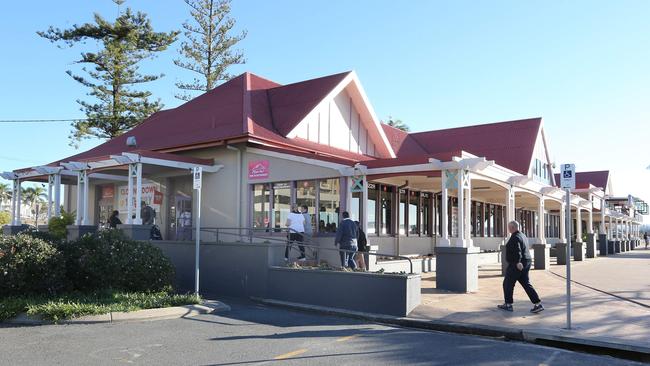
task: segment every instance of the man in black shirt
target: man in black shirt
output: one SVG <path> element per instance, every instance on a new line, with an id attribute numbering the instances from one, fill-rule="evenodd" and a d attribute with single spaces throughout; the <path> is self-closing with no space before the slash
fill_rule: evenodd
<path id="1" fill-rule="evenodd" d="M 513 312 L 513 293 L 516 282 L 520 283 L 534 306 L 530 311 L 533 313 L 538 313 L 544 310 L 539 297 L 529 280 L 529 273 L 532 262 L 529 250 L 526 236 L 520 232 L 520 225 L 518 221 L 513 221 L 508 224 L 508 230 L 511 235 L 506 245 L 506 260 L 508 265 L 503 283 L 503 287 L 505 303 L 497 306 L 500 309 Z"/>

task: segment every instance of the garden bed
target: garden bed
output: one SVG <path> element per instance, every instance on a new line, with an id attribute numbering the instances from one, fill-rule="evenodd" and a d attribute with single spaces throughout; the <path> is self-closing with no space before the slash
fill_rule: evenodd
<path id="1" fill-rule="evenodd" d="M 166 292 L 150 293 L 105 292 L 94 294 L 69 294 L 47 297 L 41 296 L 19 297 L 11 297 L 0 299 L 0 321 L 11 319 L 23 313 L 31 317 L 54 322 L 92 315 L 100 315 L 115 312 L 129 312 L 147 309 L 162 308 L 186 305 L 199 304 L 202 300 L 194 294 L 186 295 L 171 294 Z"/>

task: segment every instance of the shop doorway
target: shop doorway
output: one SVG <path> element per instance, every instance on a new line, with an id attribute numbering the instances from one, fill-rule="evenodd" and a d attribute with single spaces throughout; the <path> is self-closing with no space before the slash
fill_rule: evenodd
<path id="1" fill-rule="evenodd" d="M 170 220 L 170 232 L 173 237 L 173 240 L 187 241 L 192 240 L 192 227 L 193 221 L 192 202 L 192 198 L 188 196 L 180 194 L 174 196 L 174 204 L 171 208 L 170 216 L 175 219 Z"/>

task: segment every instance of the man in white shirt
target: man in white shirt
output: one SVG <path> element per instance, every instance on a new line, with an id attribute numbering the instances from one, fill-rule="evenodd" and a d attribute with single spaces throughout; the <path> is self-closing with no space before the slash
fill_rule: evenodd
<path id="1" fill-rule="evenodd" d="M 289 230 L 288 244 L 285 249 L 285 261 L 289 261 L 289 254 L 290 248 L 292 243 L 297 243 L 300 251 L 300 255 L 298 260 L 303 261 L 306 259 L 305 254 L 305 249 L 303 245 L 301 245 L 304 239 L 303 234 L 305 230 L 305 219 L 300 211 L 297 206 L 292 208 L 292 211 L 288 215 L 287 220 L 285 225 Z"/>

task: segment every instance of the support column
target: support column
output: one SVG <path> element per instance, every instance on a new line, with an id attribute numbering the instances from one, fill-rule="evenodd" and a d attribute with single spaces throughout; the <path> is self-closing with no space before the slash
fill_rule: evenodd
<path id="1" fill-rule="evenodd" d="M 142 187 L 142 164 L 137 162 L 134 166 L 136 170 L 136 196 L 135 217 L 134 224 L 138 225 L 142 225 L 141 213 Z"/>
<path id="2" fill-rule="evenodd" d="M 53 193 L 54 175 L 48 175 L 47 199 L 47 223 L 49 223 L 52 217 L 53 213 Z"/>
<path id="3" fill-rule="evenodd" d="M 134 164 L 128 164 L 128 177 L 127 208 L 127 219 L 126 221 L 128 225 L 132 225 L 133 223 L 133 179 L 135 174 L 134 169 Z"/>
<path id="4" fill-rule="evenodd" d="M 447 183 L 447 179 L 451 179 L 449 178 L 447 170 L 443 170 L 441 176 L 441 207 L 439 212 L 441 225 L 441 233 L 439 242 L 437 247 L 449 247 L 450 243 L 448 225 L 448 219 L 449 221 L 448 212 L 448 203 L 449 199 Z"/>
<path id="5" fill-rule="evenodd" d="M 576 222 L 576 240 L 572 241 L 573 257 L 575 261 L 584 261 L 584 246 L 582 234 L 582 214 L 581 207 L 577 205 L 575 214 Z"/>
<path id="6" fill-rule="evenodd" d="M 362 179 L 363 188 L 362 197 L 362 202 L 360 203 L 361 209 L 360 208 L 361 213 L 360 222 L 361 223 L 363 232 L 367 235 L 368 231 L 368 187 L 367 176 L 363 176 Z"/>
<path id="7" fill-rule="evenodd" d="M 55 174 L 54 177 L 54 214 L 57 218 L 61 216 L 61 175 L 59 174 Z"/>
<path id="8" fill-rule="evenodd" d="M 534 269 L 550 269 L 550 245 L 546 244 L 545 221 L 545 202 L 544 197 L 542 194 L 539 198 L 538 211 L 538 236 L 539 242 L 533 245 L 534 257 Z"/>
<path id="9" fill-rule="evenodd" d="M 566 204 L 562 202 L 560 213 L 560 237 L 559 239 L 561 243 L 566 243 Z"/>
<path id="10" fill-rule="evenodd" d="M 80 227 L 83 213 L 82 201 L 83 203 L 83 180 L 81 171 L 77 171 L 77 184 L 76 195 L 77 199 L 76 206 L 76 214 L 75 225 Z"/>
<path id="11" fill-rule="evenodd" d="M 464 195 L 464 191 L 463 184 L 464 186 L 463 171 L 458 169 L 457 176 L 458 181 L 457 186 L 458 211 L 457 226 L 457 236 L 455 246 L 458 247 L 464 247 L 465 222 L 465 212 Z"/>
<path id="12" fill-rule="evenodd" d="M 89 204 L 89 188 L 88 175 L 87 170 L 83 170 L 81 173 L 83 178 L 83 214 L 82 225 L 86 226 L 90 224 L 89 221 L 89 216 L 88 212 Z"/>

